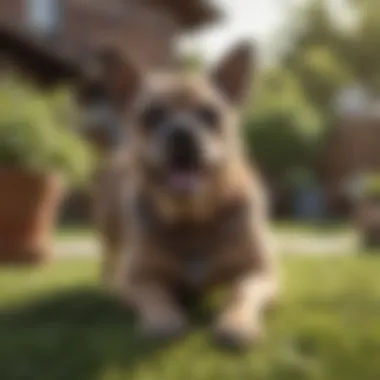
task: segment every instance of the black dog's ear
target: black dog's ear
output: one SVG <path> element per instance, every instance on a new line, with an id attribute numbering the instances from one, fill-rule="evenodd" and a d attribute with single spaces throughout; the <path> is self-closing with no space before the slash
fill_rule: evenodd
<path id="1" fill-rule="evenodd" d="M 212 74 L 213 81 L 218 88 L 233 105 L 239 106 L 245 101 L 250 89 L 252 85 L 252 75 L 254 68 L 254 49 L 252 44 L 248 42 L 242 42 L 232 49 L 217 67 Z"/>
<path id="2" fill-rule="evenodd" d="M 84 69 L 85 75 L 79 90 L 80 97 L 97 94 L 95 95 L 106 97 L 110 100 L 117 106 L 124 107 L 134 98 L 139 88 L 141 80 L 140 73 L 132 62 L 125 56 L 115 50 L 106 49 L 99 52 L 87 63 Z"/>

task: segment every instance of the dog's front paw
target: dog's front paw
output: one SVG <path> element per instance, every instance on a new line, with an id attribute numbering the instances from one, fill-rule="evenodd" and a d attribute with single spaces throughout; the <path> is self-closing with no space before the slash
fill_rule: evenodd
<path id="1" fill-rule="evenodd" d="M 235 349 L 237 350 L 246 349 L 261 342 L 263 337 L 263 331 L 259 324 L 254 323 L 254 321 L 230 320 L 226 320 L 222 319 L 218 321 L 214 328 L 213 334 L 215 342 L 220 346 L 229 349 Z"/>
<path id="2" fill-rule="evenodd" d="M 158 316 L 149 320 L 144 321 L 142 324 L 142 331 L 145 337 L 152 340 L 157 340 L 168 341 L 173 340 L 179 338 L 185 334 L 188 328 L 188 323 L 186 319 L 183 315 L 179 314 L 171 314 L 173 315 L 162 316 Z"/>

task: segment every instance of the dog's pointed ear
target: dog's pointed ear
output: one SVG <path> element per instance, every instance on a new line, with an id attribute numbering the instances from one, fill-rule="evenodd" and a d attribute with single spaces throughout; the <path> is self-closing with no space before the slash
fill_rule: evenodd
<path id="1" fill-rule="evenodd" d="M 254 68 L 254 50 L 253 45 L 249 42 L 242 42 L 232 49 L 212 73 L 212 80 L 217 87 L 232 104 L 238 106 L 242 105 L 248 96 L 252 83 L 251 81 Z"/>
<path id="2" fill-rule="evenodd" d="M 141 84 L 141 76 L 137 67 L 128 57 L 116 52 L 109 52 L 107 55 L 103 56 L 104 80 L 111 96 L 117 104 L 122 106 L 126 105 L 132 101 L 136 95 Z"/>
<path id="3" fill-rule="evenodd" d="M 105 49 L 97 53 L 87 64 L 84 70 L 86 74 L 82 84 L 81 93 L 83 88 L 91 88 L 95 86 L 117 106 L 121 107 L 127 105 L 136 95 L 141 84 L 141 75 L 137 68 L 129 58 L 119 53 L 115 50 Z"/>

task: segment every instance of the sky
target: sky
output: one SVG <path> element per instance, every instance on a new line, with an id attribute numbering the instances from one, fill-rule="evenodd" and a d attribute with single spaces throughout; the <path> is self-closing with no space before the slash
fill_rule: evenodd
<path id="1" fill-rule="evenodd" d="M 275 33 L 284 21 L 289 3 L 300 0 L 212 0 L 218 8 L 222 10 L 224 17 L 221 21 L 217 22 L 212 28 L 208 28 L 197 34 L 188 36 L 181 41 L 181 48 L 187 52 L 199 52 L 208 60 L 213 60 L 220 56 L 228 47 L 240 38 L 251 38 L 257 41 L 261 48 L 265 48 L 274 37 Z"/>
<path id="2" fill-rule="evenodd" d="M 201 53 L 204 58 L 208 61 L 212 61 L 218 58 L 228 47 L 241 38 L 250 38 L 256 40 L 260 50 L 260 55 L 265 58 L 269 57 L 275 45 L 281 29 L 286 23 L 294 6 L 302 5 L 309 0 L 208 0 L 224 13 L 224 18 L 211 27 L 205 29 L 200 33 L 183 38 L 180 42 L 180 47 L 183 51 Z M 329 0 L 330 9 L 333 14 L 343 16 L 342 11 L 348 10 L 344 5 L 345 0 Z"/>

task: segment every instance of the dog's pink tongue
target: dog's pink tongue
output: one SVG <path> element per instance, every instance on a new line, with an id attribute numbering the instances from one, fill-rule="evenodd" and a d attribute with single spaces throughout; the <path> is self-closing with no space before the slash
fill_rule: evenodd
<path id="1" fill-rule="evenodd" d="M 169 185 L 174 189 L 178 191 L 195 191 L 199 184 L 199 176 L 195 173 L 184 173 L 178 172 L 180 173 L 174 173 L 170 175 L 169 180 Z"/>

